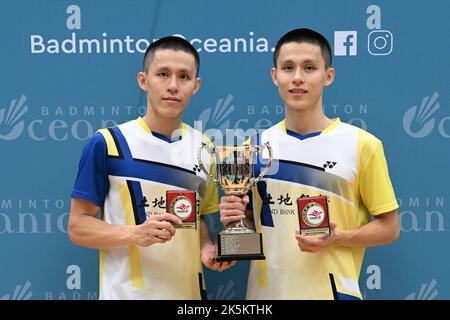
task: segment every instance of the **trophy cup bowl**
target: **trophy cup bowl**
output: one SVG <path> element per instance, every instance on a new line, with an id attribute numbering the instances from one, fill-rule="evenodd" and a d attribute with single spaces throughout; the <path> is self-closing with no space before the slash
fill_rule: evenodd
<path id="1" fill-rule="evenodd" d="M 270 167 L 272 162 L 272 149 L 268 142 L 261 146 L 252 145 L 228 146 L 223 146 L 209 147 L 204 141 L 198 152 L 197 156 L 200 168 L 216 185 L 217 187 L 222 189 L 225 195 L 233 195 L 242 196 L 247 194 L 254 185 L 266 174 Z M 265 259 L 263 252 L 262 235 L 246 227 L 242 219 L 237 226 L 227 228 L 219 232 L 217 236 L 217 254 L 216 261 L 247 260 L 260 260 Z M 254 167 L 256 163 L 257 153 L 262 153 L 264 149 L 268 149 L 269 157 L 266 167 L 262 170 L 258 177 L 254 178 Z M 209 154 L 215 158 L 217 178 L 208 172 L 203 163 L 201 157 L 203 149 L 206 149 Z"/>

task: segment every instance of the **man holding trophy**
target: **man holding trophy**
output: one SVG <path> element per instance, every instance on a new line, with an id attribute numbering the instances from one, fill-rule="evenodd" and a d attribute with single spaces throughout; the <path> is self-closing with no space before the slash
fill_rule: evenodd
<path id="1" fill-rule="evenodd" d="M 86 144 L 81 157 L 78 174 L 72 194 L 72 204 L 69 221 L 69 235 L 72 241 L 79 245 L 100 250 L 100 299 L 175 299 L 194 300 L 206 297 L 202 265 L 217 271 L 222 271 L 230 267 L 235 262 L 217 262 L 215 246 L 210 239 L 207 225 L 200 216 L 218 211 L 218 195 L 213 183 L 208 181 L 207 176 L 197 170 L 197 148 L 207 140 L 200 132 L 181 122 L 182 115 L 190 100 L 200 87 L 198 51 L 187 41 L 178 37 L 164 37 L 153 43 L 148 47 L 144 57 L 143 70 L 137 77 L 139 87 L 147 93 L 147 115 L 114 127 L 99 130 Z M 101 219 L 96 218 L 101 208 Z"/>
<path id="2" fill-rule="evenodd" d="M 198 150 L 198 160 L 200 167 L 205 174 L 209 175 L 210 179 L 229 196 L 245 196 L 259 181 L 270 168 L 272 159 L 272 150 L 269 142 L 262 146 L 245 144 L 241 146 L 224 146 L 208 147 L 207 143 L 202 143 L 202 147 Z M 232 226 L 228 225 L 227 228 L 219 233 L 217 239 L 217 255 L 214 261 L 258 260 L 264 260 L 263 247 L 261 233 L 255 233 L 252 229 L 248 228 L 242 218 L 238 225 Z M 202 160 L 202 149 L 206 149 L 210 155 L 215 158 L 217 177 L 208 172 Z M 267 149 L 269 159 L 267 164 L 260 174 L 256 177 L 254 171 L 257 162 L 258 154 L 262 152 Z"/>
<path id="3" fill-rule="evenodd" d="M 397 240 L 400 231 L 397 210 L 398 206 L 390 179 L 381 141 L 366 131 L 335 119 L 329 119 L 323 112 L 322 98 L 324 88 L 333 83 L 335 71 L 332 67 L 332 54 L 328 41 L 321 34 L 309 29 L 297 29 L 289 32 L 279 39 L 274 52 L 274 67 L 271 71 L 273 81 L 285 106 L 285 119 L 279 123 L 252 138 L 249 145 L 263 145 L 269 143 L 273 150 L 273 165 L 248 196 L 226 195 L 220 199 L 221 222 L 227 227 L 232 226 L 241 221 L 262 234 L 263 250 L 266 259 L 251 261 L 247 290 L 247 299 L 362 299 L 358 283 L 365 248 L 387 244 Z M 262 154 L 261 161 L 268 160 L 268 155 Z M 257 162 L 254 172 L 262 171 Z"/>

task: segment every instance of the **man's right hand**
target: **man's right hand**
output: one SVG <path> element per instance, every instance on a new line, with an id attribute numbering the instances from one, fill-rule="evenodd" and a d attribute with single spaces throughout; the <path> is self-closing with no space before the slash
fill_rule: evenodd
<path id="1" fill-rule="evenodd" d="M 231 195 L 227 196 L 222 196 L 219 207 L 220 211 L 220 220 L 225 227 L 230 227 L 228 226 L 233 225 L 237 222 L 245 219 L 245 212 L 246 206 L 249 201 L 249 197 L 246 195 L 242 197 Z"/>
<path id="2" fill-rule="evenodd" d="M 176 230 L 172 223 L 178 224 L 182 224 L 182 221 L 176 216 L 169 213 L 165 213 L 160 215 L 150 215 L 146 221 L 142 224 L 134 227 L 131 237 L 132 237 L 134 243 L 138 244 L 140 246 L 147 247 L 153 244 L 158 243 L 164 243 L 170 240 L 175 236 Z"/>

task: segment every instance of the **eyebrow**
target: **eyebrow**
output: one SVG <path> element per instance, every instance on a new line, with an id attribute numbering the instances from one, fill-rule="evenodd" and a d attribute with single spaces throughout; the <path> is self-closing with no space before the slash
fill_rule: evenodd
<path id="1" fill-rule="evenodd" d="M 318 63 L 320 62 L 319 59 L 312 58 L 308 58 L 303 61 L 300 62 L 303 63 Z M 289 59 L 283 61 L 281 61 L 281 64 L 292 63 L 296 64 L 295 63 L 293 60 Z"/>
<path id="2" fill-rule="evenodd" d="M 177 73 L 195 73 L 195 71 L 194 70 L 190 70 L 185 68 L 179 69 L 175 68 Z M 161 65 L 154 69 L 157 71 L 164 70 L 172 70 L 172 68 L 166 65 Z"/>

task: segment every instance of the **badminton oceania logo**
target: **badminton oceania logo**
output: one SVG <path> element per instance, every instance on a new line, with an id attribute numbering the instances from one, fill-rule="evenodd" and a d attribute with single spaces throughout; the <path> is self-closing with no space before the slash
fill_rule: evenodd
<path id="1" fill-rule="evenodd" d="M 29 111 L 28 107 L 25 103 L 27 98 L 23 95 L 18 99 L 12 99 L 9 108 L 0 109 L 0 139 L 10 141 L 8 140 L 13 140 L 20 136 L 24 129 L 25 125 L 23 119 L 24 115 Z"/>
<path id="2" fill-rule="evenodd" d="M 403 117 L 403 127 L 407 134 L 415 138 L 421 138 L 425 137 L 429 135 L 433 129 L 435 125 L 435 120 L 434 115 L 441 105 L 437 101 L 439 96 L 437 92 L 434 92 L 431 98 L 428 96 L 424 97 L 421 104 L 419 108 L 415 106 L 410 107 L 405 113 Z"/>
<path id="3" fill-rule="evenodd" d="M 439 293 L 437 289 L 436 288 L 437 282 L 434 278 L 428 283 L 423 283 L 420 288 L 419 292 L 415 292 L 411 293 L 406 297 L 405 296 L 405 300 L 431 300 L 435 299 L 438 295 Z"/>
<path id="4" fill-rule="evenodd" d="M 203 111 L 199 116 L 198 121 L 200 121 L 204 129 L 209 129 L 213 128 L 225 132 L 225 130 L 230 128 L 230 122 L 229 117 L 231 113 L 235 110 L 235 108 L 232 102 L 234 96 L 229 93 L 225 99 L 221 98 L 217 101 L 215 108 L 208 108 Z"/>
<path id="5" fill-rule="evenodd" d="M 32 298 L 31 283 L 31 282 L 27 280 L 24 285 L 17 285 L 13 293 L 11 294 L 7 294 L 1 297 L 0 300 L 29 300 Z"/>

